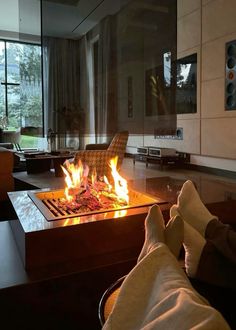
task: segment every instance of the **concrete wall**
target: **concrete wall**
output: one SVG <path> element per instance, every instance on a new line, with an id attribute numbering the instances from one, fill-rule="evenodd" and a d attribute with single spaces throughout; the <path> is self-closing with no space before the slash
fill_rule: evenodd
<path id="1" fill-rule="evenodd" d="M 18 0 L 9 0 L 7 1 L 1 1 L 0 6 L 0 30 L 7 31 L 15 32 L 19 32 L 19 13 Z"/>
<path id="2" fill-rule="evenodd" d="M 225 43 L 236 39 L 236 0 L 178 0 L 178 23 L 177 36 L 178 58 L 180 58 L 193 53 L 197 53 L 198 58 L 197 113 L 193 114 L 183 114 L 177 116 L 177 127 L 183 127 L 183 140 L 161 139 L 155 139 L 151 137 L 144 136 L 138 140 L 131 136 L 128 142 L 128 152 L 135 152 L 135 142 L 140 143 L 143 139 L 143 145 L 149 145 L 175 148 L 180 151 L 191 153 L 191 162 L 195 164 L 234 171 L 236 171 L 236 110 L 230 111 L 225 111 L 224 100 L 225 78 Z"/>
<path id="3" fill-rule="evenodd" d="M 9 0 L 5 1 L 1 0 L 0 3 L 0 38 L 11 40 L 17 40 L 33 42 L 40 42 L 41 29 L 40 6 L 40 0 Z M 20 37 L 19 33 L 23 34 Z M 27 34 L 30 37 L 26 38 Z"/>

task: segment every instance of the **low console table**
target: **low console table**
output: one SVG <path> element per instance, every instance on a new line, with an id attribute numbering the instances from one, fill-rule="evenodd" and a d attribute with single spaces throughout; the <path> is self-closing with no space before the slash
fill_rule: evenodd
<path id="1" fill-rule="evenodd" d="M 158 164 L 160 165 L 160 169 L 162 170 L 164 165 L 181 165 L 189 162 L 190 160 L 190 155 L 186 153 L 178 153 L 174 156 L 154 156 L 139 154 L 134 154 L 133 159 L 133 163 L 134 165 L 136 161 L 142 161 L 146 163 L 146 167 L 148 167 L 148 164 L 151 163 Z"/>
<path id="2" fill-rule="evenodd" d="M 63 172 L 61 168 L 61 166 L 65 161 L 66 159 L 70 159 L 74 157 L 74 152 L 63 152 L 57 151 L 59 152 L 48 153 L 44 152 L 26 153 L 20 156 L 25 159 L 26 163 L 26 169 L 28 174 L 42 173 L 43 172 L 48 171 L 52 168 L 54 168 L 56 177 L 60 177 L 63 176 Z"/>

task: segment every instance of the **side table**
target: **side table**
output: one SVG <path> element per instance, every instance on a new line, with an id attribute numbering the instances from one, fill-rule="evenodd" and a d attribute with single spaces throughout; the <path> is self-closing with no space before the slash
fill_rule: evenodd
<path id="1" fill-rule="evenodd" d="M 74 157 L 74 153 L 64 153 L 60 152 L 46 153 L 34 152 L 36 153 L 28 153 L 24 154 L 24 158 L 26 162 L 26 170 L 28 174 L 33 174 L 40 173 L 48 171 L 52 168 L 55 170 L 55 177 L 59 177 L 63 176 L 63 172 L 61 168 L 61 165 L 67 160 L 65 159 L 70 159 Z"/>

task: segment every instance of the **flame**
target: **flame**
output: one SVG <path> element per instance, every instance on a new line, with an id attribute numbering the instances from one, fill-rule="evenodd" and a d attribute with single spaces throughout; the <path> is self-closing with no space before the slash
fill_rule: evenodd
<path id="1" fill-rule="evenodd" d="M 74 198 L 75 194 L 78 193 L 80 187 L 83 183 L 85 181 L 84 178 L 84 169 L 81 161 L 79 159 L 78 165 L 73 165 L 75 164 L 68 162 L 70 161 L 66 161 L 66 165 L 67 169 L 63 166 L 61 166 L 63 171 L 65 175 L 65 181 L 66 185 L 65 190 L 65 194 L 67 201 L 71 202 Z"/>
<path id="2" fill-rule="evenodd" d="M 97 174 L 96 169 L 94 169 L 91 175 L 91 180 L 93 186 L 96 182 L 97 180 Z"/>
<path id="3" fill-rule="evenodd" d="M 111 169 L 112 176 L 114 180 L 114 187 L 116 195 L 120 198 L 118 199 L 124 200 L 128 205 L 129 201 L 129 198 L 128 185 L 126 180 L 118 173 L 117 168 L 118 156 L 115 156 L 115 157 L 111 159 L 109 165 Z"/>
<path id="4" fill-rule="evenodd" d="M 106 176 L 104 176 L 103 182 L 97 180 L 97 174 L 95 169 L 91 175 L 91 179 L 88 179 L 89 169 L 87 165 L 84 166 L 80 160 L 77 165 L 66 160 L 65 167 L 62 165 L 62 169 L 65 175 L 65 182 L 66 186 L 64 192 L 66 201 L 72 204 L 79 203 L 77 197 L 81 198 L 80 197 L 82 193 L 85 193 L 87 198 L 91 197 L 91 203 L 93 203 L 94 207 L 97 207 L 97 203 L 94 199 L 95 195 L 102 208 L 104 208 L 104 203 L 107 204 L 107 198 L 111 200 L 110 204 L 111 204 L 113 208 L 117 208 L 121 205 L 127 205 L 129 202 L 129 195 L 127 181 L 117 172 L 117 167 L 118 155 L 110 160 L 109 164 L 114 183 L 114 187 L 108 180 Z"/>
<path id="5" fill-rule="evenodd" d="M 106 183 L 108 192 L 111 192 L 112 190 L 112 186 L 109 182 L 106 176 L 104 174 L 104 182 Z"/>

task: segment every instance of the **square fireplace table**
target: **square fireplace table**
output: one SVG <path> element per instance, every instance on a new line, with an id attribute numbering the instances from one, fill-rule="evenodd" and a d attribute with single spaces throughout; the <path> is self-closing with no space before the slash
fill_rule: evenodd
<path id="1" fill-rule="evenodd" d="M 47 221 L 42 213 L 29 196 L 29 191 L 21 191 L 17 192 L 9 192 L 9 197 L 18 216 L 18 221 L 9 222 L 26 270 L 33 270 L 44 267 L 58 267 L 62 266 L 74 270 L 80 270 L 97 267 L 106 264 L 110 264 L 117 260 L 125 260 L 137 257 L 144 240 L 144 221 L 150 206 L 133 207 L 126 210 L 119 210 L 81 216 L 70 217 L 51 221 Z M 155 196 L 155 201 L 159 204 L 162 209 L 169 209 L 170 205 L 169 203 Z M 43 193 L 50 189 L 43 189 Z M 35 191 L 37 194 L 40 190 Z"/>

